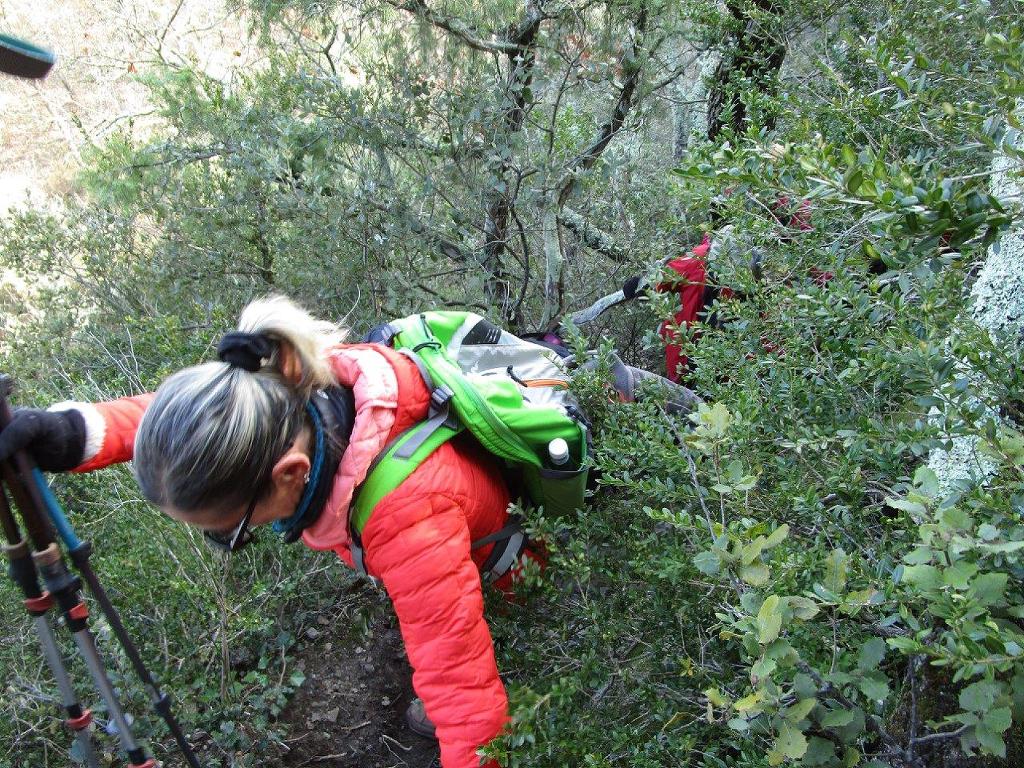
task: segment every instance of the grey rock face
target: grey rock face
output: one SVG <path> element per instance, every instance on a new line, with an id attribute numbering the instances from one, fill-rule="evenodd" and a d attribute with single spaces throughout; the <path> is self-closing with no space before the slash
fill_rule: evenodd
<path id="1" fill-rule="evenodd" d="M 971 311 L 973 320 L 988 331 L 1010 355 L 1020 352 L 1024 330 L 1024 223 L 1017 221 L 989 250 L 985 263 L 971 291 Z M 936 450 L 929 458 L 929 466 L 937 475 L 941 493 L 948 493 L 958 481 L 983 481 L 995 471 L 995 462 L 977 452 L 978 439 L 971 437 L 956 437 L 950 451 Z M 1000 153 L 993 161 L 992 193 L 1001 198 L 1018 203 L 1024 196 L 1024 185 L 1019 161 Z M 1012 137 L 1017 146 L 1022 146 L 1020 134 Z M 1017 112 L 1024 110 L 1024 99 L 1017 103 Z"/>

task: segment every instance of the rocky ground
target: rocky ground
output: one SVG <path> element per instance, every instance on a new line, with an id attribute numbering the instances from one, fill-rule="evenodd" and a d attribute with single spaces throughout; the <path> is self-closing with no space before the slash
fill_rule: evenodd
<path id="1" fill-rule="evenodd" d="M 284 720 L 288 725 L 290 750 L 279 763 L 285 767 L 329 766 L 338 768 L 432 768 L 438 765 L 436 743 L 416 736 L 405 725 L 404 712 L 411 699 L 411 675 L 398 628 L 393 616 L 379 616 L 371 625 L 368 638 L 357 644 L 312 644 L 301 655 L 306 680 L 287 708 Z"/>

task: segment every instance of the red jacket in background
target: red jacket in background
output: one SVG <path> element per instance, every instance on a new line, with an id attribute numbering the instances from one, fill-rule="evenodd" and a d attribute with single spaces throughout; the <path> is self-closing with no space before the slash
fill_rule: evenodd
<path id="1" fill-rule="evenodd" d="M 657 285 L 656 290 L 660 292 L 675 292 L 679 299 L 679 309 L 674 314 L 674 323 L 664 322 L 659 326 L 659 334 L 666 341 L 665 357 L 667 378 L 677 383 L 687 370 L 688 360 L 677 343 L 678 335 L 675 328 L 692 326 L 714 298 L 713 292 L 709 296 L 707 258 L 711 243 L 710 234 L 705 233 L 700 244 L 691 250 L 689 254 L 669 261 L 667 267 L 676 273 L 675 279 L 667 280 Z M 787 196 L 781 196 L 770 206 L 773 213 L 789 232 L 808 232 L 814 229 L 811 220 L 812 210 L 809 199 L 801 199 L 793 209 L 793 201 Z M 816 283 L 823 286 L 835 276 L 830 272 L 812 268 L 809 274 Z M 729 298 L 735 295 L 731 289 L 723 287 L 717 293 L 722 298 Z"/>
<path id="2" fill-rule="evenodd" d="M 704 307 L 704 295 L 707 282 L 707 265 L 705 260 L 710 248 L 710 236 L 705 234 L 701 244 L 692 249 L 688 255 L 672 259 L 666 266 L 675 273 L 672 280 L 667 280 L 657 285 L 656 290 L 660 292 L 671 292 L 677 294 L 679 301 L 679 309 L 673 314 L 674 324 L 664 320 L 659 327 L 659 335 L 666 341 L 665 354 L 666 376 L 675 383 L 679 383 L 681 377 L 687 369 L 688 361 L 677 342 L 678 338 L 677 327 L 689 327 L 698 319 L 698 314 Z"/>

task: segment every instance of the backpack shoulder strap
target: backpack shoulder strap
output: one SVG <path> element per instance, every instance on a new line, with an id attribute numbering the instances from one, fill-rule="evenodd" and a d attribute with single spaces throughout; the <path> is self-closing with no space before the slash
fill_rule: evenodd
<path id="1" fill-rule="evenodd" d="M 412 426 L 395 437 L 372 462 L 362 483 L 355 489 L 349 519 L 352 558 L 357 572 L 361 575 L 366 575 L 361 539 L 361 534 L 374 509 L 383 498 L 400 486 L 433 451 L 462 431 L 464 426 L 451 408 L 452 391 L 444 386 L 435 388 L 425 368 L 414 353 L 408 350 L 399 350 L 416 362 L 428 387 L 432 387 L 430 408 L 427 419 Z"/>
<path id="2" fill-rule="evenodd" d="M 493 543 L 494 547 L 486 560 L 481 567 L 482 580 L 486 584 L 492 584 L 511 570 L 518 560 L 528 543 L 527 535 L 520 516 L 510 515 L 509 521 L 502 529 L 472 542 L 470 549 L 474 550 Z"/>

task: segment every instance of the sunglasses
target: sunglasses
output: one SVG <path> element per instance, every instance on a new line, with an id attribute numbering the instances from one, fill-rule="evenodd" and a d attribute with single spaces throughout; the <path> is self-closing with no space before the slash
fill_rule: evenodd
<path id="1" fill-rule="evenodd" d="M 209 544 L 220 551 L 232 553 L 241 550 L 254 538 L 254 534 L 249 528 L 250 522 L 259 497 L 258 493 L 251 500 L 241 521 L 232 529 L 226 532 L 210 531 L 204 531 L 204 536 Z"/>
<path id="2" fill-rule="evenodd" d="M 228 531 L 204 531 L 204 536 L 210 546 L 223 552 L 233 553 L 239 551 L 252 541 L 255 535 L 249 528 L 251 519 L 261 494 L 257 492 L 252 498 L 241 521 L 232 529 Z M 294 437 L 285 448 L 285 454 L 295 443 Z"/>

